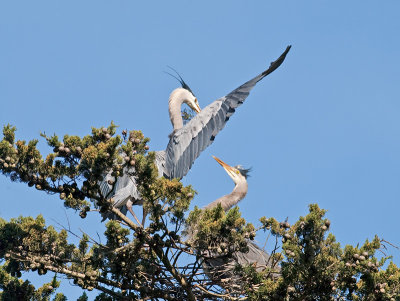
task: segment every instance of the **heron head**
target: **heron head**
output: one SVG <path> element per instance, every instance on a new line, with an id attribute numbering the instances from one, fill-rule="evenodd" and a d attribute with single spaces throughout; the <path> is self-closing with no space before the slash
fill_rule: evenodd
<path id="1" fill-rule="evenodd" d="M 246 182 L 249 175 L 249 173 L 250 169 L 245 169 L 240 165 L 233 167 L 227 164 L 218 158 L 214 156 L 213 157 L 225 170 L 235 183 L 236 184 L 238 184 L 242 182 Z"/>
<path id="2" fill-rule="evenodd" d="M 182 88 L 180 88 L 176 89 L 173 93 L 176 91 L 177 92 L 183 92 L 180 96 L 182 100 L 183 103 L 185 103 L 193 110 L 198 114 L 201 110 L 196 97 L 195 96 L 193 92 L 180 75 L 176 70 L 169 66 L 167 66 L 177 74 L 177 76 L 176 76 L 168 72 L 164 72 L 166 73 L 178 80 L 181 84 Z M 185 91 L 180 91 L 180 90 L 184 90 Z"/>
<path id="3" fill-rule="evenodd" d="M 184 103 L 186 104 L 193 110 L 198 114 L 201 110 L 196 97 L 189 91 L 183 88 L 178 88 L 173 91 L 172 92 L 170 96 L 170 103 L 174 102 L 178 102 L 180 104 Z"/>
<path id="4" fill-rule="evenodd" d="M 199 105 L 198 102 L 197 98 L 190 92 L 191 96 L 188 97 L 183 100 L 184 104 L 185 103 L 193 110 L 197 113 L 199 113 L 201 110 Z"/>

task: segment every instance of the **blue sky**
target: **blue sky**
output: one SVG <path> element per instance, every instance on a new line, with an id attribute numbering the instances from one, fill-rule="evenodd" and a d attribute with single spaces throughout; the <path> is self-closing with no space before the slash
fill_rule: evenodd
<path id="1" fill-rule="evenodd" d="M 198 193 L 193 204 L 202 206 L 231 191 L 234 184 L 210 155 L 215 155 L 232 165 L 240 164 L 253 167 L 247 196 L 240 204 L 244 218 L 255 223 L 263 215 L 283 220 L 288 216 L 290 222 L 307 213 L 307 204 L 316 202 L 328 211 L 327 215 L 332 221 L 331 230 L 342 244 L 356 244 L 377 235 L 399 246 L 398 221 L 400 190 L 399 92 L 400 68 L 399 48 L 400 2 L 393 0 L 378 1 L 347 1 L 204 1 L 193 3 L 186 1 L 68 1 L 0 2 L 0 123 L 16 125 L 18 139 L 38 138 L 41 131 L 48 133 L 86 135 L 92 126 L 100 127 L 113 121 L 123 129 L 140 129 L 151 139 L 150 146 L 153 151 L 166 148 L 171 127 L 167 107 L 169 93 L 178 86 L 177 82 L 163 72 L 168 64 L 178 70 L 197 96 L 201 107 L 224 95 L 265 69 L 290 43 L 293 47 L 284 63 L 278 70 L 258 84 L 244 104 L 237 111 L 212 145 L 200 156 L 183 182 L 194 186 Z M 1 204 L 0 216 L 7 219 L 21 215 L 44 215 L 49 224 L 67 224 L 67 216 L 75 232 L 103 233 L 104 227 L 93 214 L 83 221 L 70 210 L 65 211 L 59 199 L 0 177 Z M 80 291 L 66 284 L 63 289 L 71 301 L 76 299 Z M 396 263 L 400 265 L 400 253 L 395 249 L 389 249 Z M 47 153 L 45 142 L 40 141 L 40 148 Z M 26 276 L 39 284 L 36 276 Z"/>

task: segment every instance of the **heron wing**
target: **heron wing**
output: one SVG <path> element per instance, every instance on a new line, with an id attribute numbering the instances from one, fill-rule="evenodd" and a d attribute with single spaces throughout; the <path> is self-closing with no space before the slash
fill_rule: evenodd
<path id="1" fill-rule="evenodd" d="M 234 256 L 237 262 L 241 265 L 246 266 L 250 265 L 254 265 L 257 271 L 259 271 L 259 272 L 272 265 L 272 262 L 269 255 L 263 250 L 254 243 L 250 241 L 247 241 L 247 245 L 249 249 L 250 250 L 246 253 L 240 252 L 236 252 L 235 251 Z"/>
<path id="2" fill-rule="evenodd" d="M 220 280 L 228 278 L 232 281 L 241 281 L 241 278 L 236 274 L 234 272 L 236 265 L 239 264 L 244 267 L 253 266 L 257 272 L 261 272 L 268 268 L 273 268 L 272 276 L 275 277 L 279 276 L 280 269 L 279 265 L 271 259 L 269 255 L 252 241 L 247 240 L 248 252 L 244 253 L 238 251 L 234 252 L 232 257 L 228 257 L 224 255 L 220 255 L 215 252 L 203 251 L 202 254 L 204 257 L 203 266 L 207 274 L 211 279 Z"/>
<path id="3" fill-rule="evenodd" d="M 236 108 L 242 104 L 249 94 L 251 90 L 259 81 L 279 67 L 284 60 L 291 47 L 289 45 L 282 54 L 276 61 L 272 62 L 269 68 L 257 76 L 237 88 L 227 95 L 215 101 L 206 107 L 182 128 L 174 133 L 171 137 L 166 150 L 165 176 L 169 178 L 180 178 L 185 176 L 200 153 L 212 143 L 218 133 L 222 130 L 232 114 L 234 113 Z"/>

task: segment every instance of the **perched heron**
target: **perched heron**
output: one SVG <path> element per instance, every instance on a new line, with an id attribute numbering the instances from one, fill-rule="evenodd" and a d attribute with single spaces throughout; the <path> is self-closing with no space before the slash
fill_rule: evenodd
<path id="1" fill-rule="evenodd" d="M 270 64 L 269 68 L 263 72 L 234 90 L 225 96 L 218 99 L 210 104 L 201 111 L 196 97 L 189 87 L 178 74 L 182 87 L 174 90 L 169 97 L 169 112 L 170 118 L 173 128 L 166 150 L 155 152 L 155 163 L 158 169 L 159 177 L 163 176 L 170 179 L 175 178 L 181 178 L 186 175 L 196 159 L 200 154 L 204 150 L 213 142 L 216 136 L 224 127 L 226 123 L 237 107 L 243 103 L 249 94 L 250 90 L 261 80 L 279 67 L 284 60 L 291 47 L 292 46 L 288 46 L 278 59 Z M 126 171 L 123 176 L 115 179 L 111 176 L 111 170 L 100 184 L 100 188 L 103 195 L 113 199 L 113 206 L 121 209 L 125 206 L 132 214 L 137 219 L 132 209 L 132 205 L 142 205 L 143 202 L 137 190 L 135 177 L 131 176 L 133 168 L 131 168 Z M 184 103 L 188 104 L 197 114 L 184 126 L 181 113 L 181 105 Z M 111 191 L 112 185 L 109 184 L 109 180 L 114 183 L 114 191 Z M 142 224 L 143 226 L 145 214 L 144 212 Z M 104 218 L 112 216 L 105 214 Z M 126 209 L 122 211 L 126 214 Z"/>
<path id="2" fill-rule="evenodd" d="M 201 251 L 206 258 L 203 263 L 206 272 L 213 280 L 230 279 L 234 278 L 233 271 L 237 264 L 244 266 L 252 265 L 258 272 L 264 271 L 267 268 L 273 268 L 274 270 L 271 276 L 276 276 L 279 268 L 276 264 L 275 266 L 269 255 L 255 244 L 255 243 L 247 239 L 247 246 L 249 250 L 247 253 L 236 251 L 231 258 L 227 258 L 226 255 L 222 255 L 222 256 L 211 251 Z M 214 208 L 220 204 L 224 211 L 227 211 L 238 203 L 246 196 L 248 189 L 247 180 L 249 169 L 245 169 L 239 165 L 234 167 L 230 166 L 221 160 L 213 156 L 213 157 L 224 169 L 234 182 L 235 186 L 232 192 L 219 198 L 206 206 L 205 209 L 210 209 Z"/>

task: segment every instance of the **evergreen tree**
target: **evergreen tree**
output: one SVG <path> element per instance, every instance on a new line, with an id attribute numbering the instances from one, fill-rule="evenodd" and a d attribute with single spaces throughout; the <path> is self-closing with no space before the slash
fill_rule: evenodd
<path id="1" fill-rule="evenodd" d="M 309 214 L 292 225 L 262 216 L 257 226 L 245 222 L 237 206 L 225 213 L 220 206 L 209 210 L 195 209 L 189 213 L 189 205 L 196 192 L 191 186 L 184 186 L 176 179 L 158 178 L 154 160 L 154 152 L 149 151 L 148 140 L 140 131 L 122 132 L 122 137 L 116 134 L 116 126 L 112 123 L 108 127 L 92 129 L 92 134 L 82 137 L 65 135 L 61 141 L 57 136 L 42 136 L 53 151 L 44 158 L 36 147 L 38 140 L 27 141 L 15 140 L 15 127 L 5 125 L 0 146 L 0 170 L 10 179 L 59 197 L 67 208 L 75 210 L 83 219 L 96 208 L 99 213 L 111 212 L 119 219 L 107 221 L 104 227 L 105 243 L 101 243 L 84 234 L 77 245 L 68 242 L 67 230 L 56 231 L 41 215 L 35 218 L 21 216 L 7 221 L 0 218 L 0 300 L 66 300 L 65 295 L 56 292 L 60 282 L 57 275 L 63 275 L 85 290 L 99 290 L 96 300 L 400 300 L 400 270 L 391 262 L 385 265 L 390 257 L 377 258 L 376 251 L 382 249 L 384 241 L 376 237 L 360 246 L 346 246 L 342 248 L 329 231 L 330 221 L 325 218 L 325 212 L 315 204 L 309 206 Z M 259 273 L 253 266 L 236 266 L 232 272 L 232 278 L 214 279 L 201 263 L 207 259 L 205 254 L 214 254 L 227 262 L 236 251 L 246 252 L 247 240 L 253 240 L 257 231 L 268 231 L 274 239 L 274 249 L 270 259 L 280 265 L 279 275 L 270 267 Z M 115 177 L 121 176 L 131 165 L 135 166 L 134 174 L 150 220 L 145 229 L 113 207 L 108 195 L 102 195 L 98 184 L 110 169 Z M 54 273 L 52 281 L 38 288 L 20 278 L 25 271 L 35 271 L 40 275 Z M 195 225 L 196 230 L 189 242 L 184 233 Z M 88 300 L 84 292 L 78 300 Z"/>

